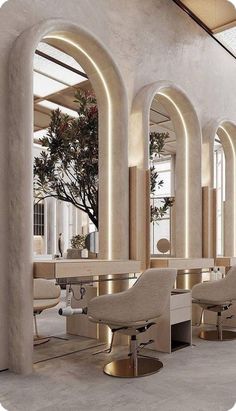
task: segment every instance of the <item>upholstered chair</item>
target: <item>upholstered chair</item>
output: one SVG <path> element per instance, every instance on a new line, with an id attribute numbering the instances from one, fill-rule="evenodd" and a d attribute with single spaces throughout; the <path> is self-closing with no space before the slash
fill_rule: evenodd
<path id="1" fill-rule="evenodd" d="M 222 320 L 221 315 L 223 311 L 228 310 L 233 303 L 236 299 L 236 266 L 233 266 L 228 272 L 225 278 L 215 281 L 204 282 L 196 285 L 193 287 L 192 292 L 193 302 L 199 304 L 202 308 L 202 312 L 205 310 L 209 310 L 217 313 L 217 319 L 216 330 L 211 330 L 201 331 L 199 337 L 204 339 L 211 340 L 230 340 L 236 338 L 236 334 L 234 331 L 226 330 L 222 330 Z"/>
<path id="2" fill-rule="evenodd" d="M 88 305 L 88 313 L 90 320 L 100 324 L 105 324 L 109 326 L 112 331 L 112 341 L 116 332 L 122 333 L 130 336 L 130 353 L 128 358 L 121 359 L 113 361 L 105 366 L 104 372 L 109 375 L 119 377 L 138 377 L 152 374 L 158 371 L 162 368 L 163 364 L 156 359 L 138 355 L 137 339 L 137 335 L 144 332 L 150 327 L 155 324 L 165 311 L 168 304 L 177 273 L 175 269 L 148 269 L 143 273 L 132 287 L 126 291 L 121 292 L 114 294 L 102 295 L 91 300 Z"/>
<path id="3" fill-rule="evenodd" d="M 60 297 L 61 291 L 60 287 L 53 282 L 45 279 L 34 279 L 33 288 L 34 286 L 33 293 L 34 298 L 33 303 L 33 311 L 35 328 L 34 345 L 42 344 L 49 341 L 50 337 L 43 337 L 39 336 L 36 318 L 36 315 L 40 314 L 43 310 L 51 308 L 57 305 L 60 301 Z"/>

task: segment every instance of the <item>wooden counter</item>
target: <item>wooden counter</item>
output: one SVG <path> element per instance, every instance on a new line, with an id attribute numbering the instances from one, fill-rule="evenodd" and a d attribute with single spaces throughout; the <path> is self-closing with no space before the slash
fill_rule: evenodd
<path id="1" fill-rule="evenodd" d="M 214 267 L 215 263 L 213 258 L 152 258 L 151 261 L 151 268 L 175 268 L 178 270 L 203 269 L 210 268 Z"/>
<path id="2" fill-rule="evenodd" d="M 217 263 L 214 265 L 221 267 L 230 267 L 236 265 L 236 257 L 217 257 L 215 261 Z"/>
<path id="3" fill-rule="evenodd" d="M 87 259 L 54 259 L 52 260 L 42 260 L 34 261 L 34 278 L 45 278 L 49 279 L 58 278 L 84 277 L 95 276 L 109 275 L 129 273 L 137 273 L 141 271 L 141 262 L 133 260 L 109 260 Z"/>

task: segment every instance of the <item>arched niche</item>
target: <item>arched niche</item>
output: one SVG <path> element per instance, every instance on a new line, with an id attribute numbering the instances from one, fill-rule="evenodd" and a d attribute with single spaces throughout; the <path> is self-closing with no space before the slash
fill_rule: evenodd
<path id="1" fill-rule="evenodd" d="M 100 257 L 107 259 L 128 259 L 128 166 L 127 143 L 127 99 L 123 83 L 116 65 L 104 47 L 97 39 L 80 27 L 72 23 L 57 19 L 43 22 L 25 31 L 17 38 L 11 51 L 9 66 L 9 114 L 9 232 L 10 236 L 9 251 L 9 366 L 10 370 L 21 373 L 29 373 L 32 369 L 32 200 L 32 135 L 33 113 L 33 60 L 35 49 L 41 40 L 54 44 L 73 56 L 83 67 L 87 73 L 97 97 L 99 110 L 99 205 Z"/>
<path id="2" fill-rule="evenodd" d="M 236 256 L 236 217 L 235 213 L 236 195 L 236 126 L 232 121 L 225 119 L 210 122 L 204 129 L 203 158 L 203 185 L 212 190 L 214 186 L 214 144 L 215 136 L 218 135 L 222 145 L 225 156 L 225 193 L 224 216 L 224 256 Z M 213 236 L 209 233 L 208 237 L 209 245 L 209 249 L 213 249 L 213 252 L 216 256 L 216 232 Z M 213 205 L 209 211 L 209 218 L 211 221 L 214 217 L 216 204 Z"/>
<path id="3" fill-rule="evenodd" d="M 144 87 L 135 97 L 132 108 L 129 144 L 129 166 L 137 168 L 144 171 L 149 168 L 149 117 L 151 102 L 156 94 L 162 106 L 168 111 L 174 126 L 177 147 L 176 152 L 176 199 L 175 203 L 177 224 L 175 229 L 176 247 L 176 257 L 201 257 L 202 254 L 201 205 L 201 131 L 197 115 L 190 101 L 183 91 L 171 83 L 165 82 L 156 82 Z M 135 225 L 137 244 L 133 248 L 135 256 L 144 262 L 148 262 L 149 246 L 149 226 L 146 221 L 149 221 L 148 199 L 143 200 L 144 195 L 149 196 L 149 192 L 145 188 L 144 183 L 140 182 L 139 190 L 140 196 L 136 203 L 136 227 Z"/>

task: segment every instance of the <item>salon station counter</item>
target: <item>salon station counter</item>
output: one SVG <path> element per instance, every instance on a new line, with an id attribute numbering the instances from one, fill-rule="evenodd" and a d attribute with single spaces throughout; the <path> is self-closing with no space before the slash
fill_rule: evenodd
<path id="1" fill-rule="evenodd" d="M 236 257 L 217 257 L 215 261 L 216 261 L 216 266 L 222 267 L 229 268 L 236 265 Z"/>
<path id="2" fill-rule="evenodd" d="M 214 259 L 212 258 L 175 258 L 168 257 L 164 258 L 151 258 L 151 268 L 175 268 L 178 270 L 182 270 L 203 269 L 208 269 L 214 267 Z"/>
<path id="3" fill-rule="evenodd" d="M 50 260 L 34 260 L 34 278 L 43 278 L 52 279 L 80 277 L 87 277 L 112 275 L 128 273 L 137 273 L 141 271 L 141 265 L 140 261 L 132 260 L 111 260 L 89 259 L 54 259 Z"/>

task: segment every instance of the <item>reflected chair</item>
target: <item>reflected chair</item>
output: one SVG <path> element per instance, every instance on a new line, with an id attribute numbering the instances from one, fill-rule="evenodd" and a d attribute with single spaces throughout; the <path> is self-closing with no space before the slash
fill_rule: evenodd
<path id="1" fill-rule="evenodd" d="M 210 340 L 231 340 L 236 338 L 236 334 L 234 331 L 226 330 L 222 330 L 222 313 L 230 308 L 236 299 L 236 266 L 233 266 L 228 272 L 225 278 L 216 281 L 212 281 L 196 284 L 192 289 L 193 303 L 197 303 L 203 309 L 202 314 L 205 310 L 209 310 L 217 313 L 217 319 L 216 330 L 205 330 L 201 331 L 199 337 L 203 339 Z"/>
<path id="2" fill-rule="evenodd" d="M 38 330 L 36 318 L 36 315 L 40 314 L 43 310 L 51 308 L 57 305 L 60 301 L 60 297 L 61 291 L 60 287 L 53 282 L 49 280 L 43 279 L 34 279 L 33 286 L 33 294 L 34 298 L 33 303 L 33 310 L 35 330 L 34 345 L 37 345 L 45 343 L 49 341 L 51 337 L 43 337 L 38 334 Z"/>
<path id="3" fill-rule="evenodd" d="M 88 305 L 88 315 L 90 320 L 97 323 L 108 325 L 112 331 L 112 341 L 116 332 L 130 336 L 130 352 L 129 357 L 113 361 L 104 367 L 104 372 L 110 376 L 121 377 L 140 377 L 158 372 L 164 366 L 158 359 L 138 355 L 137 335 L 144 332 L 157 322 L 166 309 L 176 277 L 177 273 L 175 269 L 148 269 L 143 273 L 132 287 L 126 291 L 113 294 L 99 296 L 91 300 Z M 139 346 L 144 346 L 144 343 Z"/>

